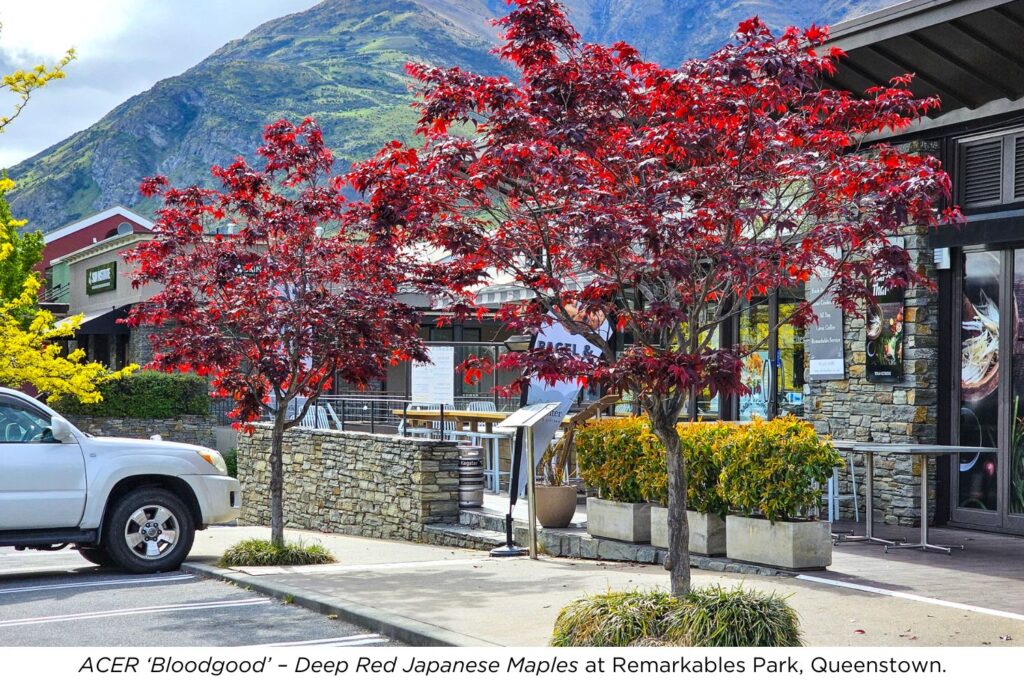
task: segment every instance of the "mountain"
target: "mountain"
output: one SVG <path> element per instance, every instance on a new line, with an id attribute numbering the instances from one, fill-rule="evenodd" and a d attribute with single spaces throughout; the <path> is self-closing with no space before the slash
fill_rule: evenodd
<path id="1" fill-rule="evenodd" d="M 240 39 L 229 42 L 193 68 L 127 100 L 91 126 L 8 170 L 19 185 L 10 197 L 14 214 L 28 219 L 30 228 L 48 231 L 119 203 L 147 214 L 155 208 L 138 194 L 139 179 L 161 173 L 177 184 L 208 182 L 210 167 L 253 152 L 264 124 L 283 116 L 295 119 L 314 116 L 343 167 L 372 154 L 388 139 L 409 139 L 415 118 L 402 66 L 409 60 L 459 66 L 486 73 L 508 72 L 489 52 L 498 38 L 488 19 L 508 13 L 505 0 L 325 0 L 311 9 L 267 22 Z M 740 20 L 757 13 L 772 26 L 822 24 L 875 9 L 886 0 L 837 0 L 824 4 L 807 0 L 565 0 L 572 19 L 587 41 L 608 43 L 623 39 L 639 48 L 648 59 L 675 65 L 687 57 L 703 55 L 726 42 Z"/>

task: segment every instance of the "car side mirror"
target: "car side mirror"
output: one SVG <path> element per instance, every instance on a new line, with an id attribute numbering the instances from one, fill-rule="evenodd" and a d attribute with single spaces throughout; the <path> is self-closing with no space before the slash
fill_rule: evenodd
<path id="1" fill-rule="evenodd" d="M 50 430 L 54 441 L 62 443 L 75 443 L 75 438 L 70 423 L 61 416 L 55 416 L 51 418 Z"/>

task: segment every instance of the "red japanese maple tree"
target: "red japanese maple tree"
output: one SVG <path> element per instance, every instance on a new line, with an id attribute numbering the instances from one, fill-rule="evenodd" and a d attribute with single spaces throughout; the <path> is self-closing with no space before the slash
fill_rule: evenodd
<path id="1" fill-rule="evenodd" d="M 826 28 L 789 29 L 777 37 L 756 17 L 741 23 L 731 45 L 672 69 L 645 61 L 624 42 L 608 47 L 584 43 L 555 0 L 512 0 L 512 13 L 496 22 L 504 35 L 498 54 L 521 71 L 517 81 L 450 68 L 410 64 L 408 71 L 419 83 L 420 132 L 426 140 L 414 151 L 393 144 L 356 170 L 364 185 L 404 197 L 400 221 L 404 228 L 451 253 L 450 265 L 459 267 L 458 291 L 475 276 L 480 283 L 499 271 L 534 294 L 528 302 L 504 305 L 499 316 L 516 331 L 532 331 L 556 321 L 583 335 L 604 353 L 598 357 L 576 357 L 566 348 L 505 355 L 504 365 L 522 367 L 525 376 L 596 382 L 637 395 L 669 457 L 669 569 L 674 593 L 689 591 L 686 467 L 675 426 L 686 403 L 703 390 L 721 394 L 739 394 L 742 358 L 762 343 L 716 347 L 714 331 L 753 298 L 802 284 L 814 273 L 829 273 L 827 296 L 853 314 L 878 282 L 888 287 L 927 286 L 905 250 L 890 238 L 906 227 L 957 219 L 957 211 L 939 212 L 951 184 L 935 159 L 884 145 L 860 146 L 868 135 L 904 128 L 939 104 L 936 99 L 914 99 L 904 77 L 860 95 L 822 88 L 823 77 L 835 70 L 841 52 L 816 50 L 828 36 Z M 587 321 L 607 318 L 629 342 L 620 355 Z M 813 301 L 804 301 L 780 322 L 808 323 Z"/>
<path id="2" fill-rule="evenodd" d="M 161 369 L 191 371 L 210 377 L 215 395 L 234 399 L 233 415 L 243 427 L 267 413 L 272 423 L 270 465 L 272 543 L 281 547 L 284 541 L 282 443 L 284 433 L 302 419 L 336 377 L 358 386 L 385 377 L 389 365 L 408 359 L 427 360 L 419 332 L 419 313 L 397 297 L 404 286 L 430 291 L 430 282 L 417 282 L 419 266 L 402 233 L 379 221 L 362 203 L 347 203 L 339 191 L 346 179 L 331 176 L 332 156 L 312 120 L 296 125 L 282 120 L 268 126 L 258 153 L 264 160 L 260 169 L 239 159 L 227 167 L 211 169 L 222 189 L 170 188 L 164 178 L 149 178 L 141 185 L 145 195 L 163 199 L 152 241 L 141 244 L 129 257 L 137 264 L 133 284 L 160 283 L 164 290 L 132 309 L 130 324 L 155 326 L 153 364 Z M 303 399 L 301 409 L 288 411 L 295 399 Z"/>

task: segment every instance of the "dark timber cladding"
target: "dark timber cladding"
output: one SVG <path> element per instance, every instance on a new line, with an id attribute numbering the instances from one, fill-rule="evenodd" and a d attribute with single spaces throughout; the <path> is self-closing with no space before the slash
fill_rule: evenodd
<path id="1" fill-rule="evenodd" d="M 827 47 L 838 46 L 848 53 L 837 73 L 826 85 L 856 92 L 884 83 L 894 76 L 910 72 L 917 74 L 910 88 L 918 96 L 939 95 L 942 100 L 942 115 L 961 109 L 972 111 L 1001 102 L 991 114 L 1024 107 L 1024 0 L 912 0 L 834 25 Z"/>

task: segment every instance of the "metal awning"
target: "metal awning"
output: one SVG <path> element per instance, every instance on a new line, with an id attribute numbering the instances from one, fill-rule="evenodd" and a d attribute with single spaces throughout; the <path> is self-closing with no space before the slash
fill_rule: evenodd
<path id="1" fill-rule="evenodd" d="M 131 306 L 127 305 L 108 310 L 87 314 L 83 319 L 81 325 L 76 334 L 127 334 L 131 329 L 125 325 L 116 322 L 126 317 L 130 310 Z"/>
<path id="2" fill-rule="evenodd" d="M 839 47 L 847 53 L 834 76 L 826 80 L 826 86 L 860 93 L 873 86 L 886 84 L 894 76 L 912 72 L 917 74 L 910 88 L 919 97 L 938 95 L 942 101 L 942 112 L 919 126 L 926 128 L 1018 110 L 1024 111 L 1024 0 L 911 0 L 833 25 L 826 48 Z"/>

